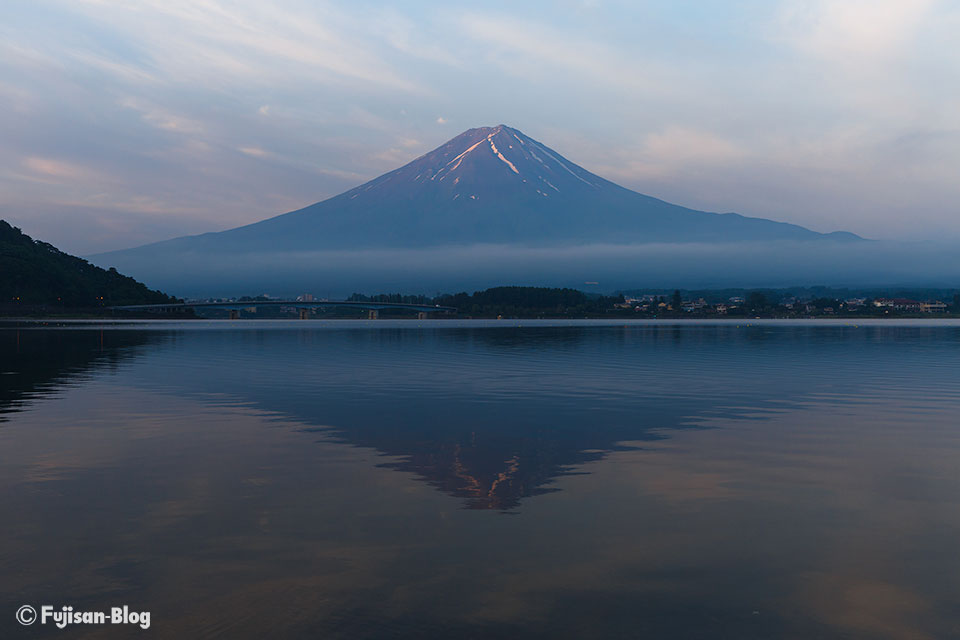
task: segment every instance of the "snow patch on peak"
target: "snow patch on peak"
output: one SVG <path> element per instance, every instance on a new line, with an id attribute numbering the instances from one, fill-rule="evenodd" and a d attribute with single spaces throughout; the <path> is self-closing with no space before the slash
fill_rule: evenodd
<path id="1" fill-rule="evenodd" d="M 540 175 L 540 179 L 556 191 L 559 192 L 560 190 L 548 180 Z"/>
<path id="2" fill-rule="evenodd" d="M 587 184 L 596 188 L 596 185 L 588 181 L 576 173 L 556 157 L 548 151 L 541 145 L 537 144 L 538 149 L 547 156 L 556 162 L 568 172 L 579 180 Z"/>
<path id="3" fill-rule="evenodd" d="M 510 161 L 504 157 L 502 153 L 500 153 L 492 139 L 493 133 L 487 138 L 494 154 L 502 161 L 507 164 L 510 168 L 515 174 L 519 175 L 520 173 L 514 164 Z"/>
<path id="4" fill-rule="evenodd" d="M 472 151 L 484 141 L 482 140 L 474 144 L 470 147 L 447 163 L 447 165 L 437 172 L 438 173 L 430 178 L 433 180 L 442 172 L 446 170 L 450 167 L 447 173 L 449 173 L 457 169 L 466 155 Z M 454 163 L 457 163 L 452 167 L 449 166 Z"/>

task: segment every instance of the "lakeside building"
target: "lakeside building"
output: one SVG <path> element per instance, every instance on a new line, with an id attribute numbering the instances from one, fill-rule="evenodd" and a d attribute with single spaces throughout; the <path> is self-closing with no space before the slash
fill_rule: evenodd
<path id="1" fill-rule="evenodd" d="M 920 311 L 924 313 L 946 313 L 948 309 L 948 305 L 941 301 L 935 301 L 933 302 L 924 302 L 920 304 Z"/>
<path id="2" fill-rule="evenodd" d="M 898 311 L 913 312 L 921 312 L 923 303 L 919 301 L 903 298 L 879 298 L 874 301 L 874 307 L 893 309 Z"/>

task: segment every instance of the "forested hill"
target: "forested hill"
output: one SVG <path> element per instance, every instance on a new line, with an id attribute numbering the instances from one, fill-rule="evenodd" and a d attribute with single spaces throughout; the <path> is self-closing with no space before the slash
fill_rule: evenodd
<path id="1" fill-rule="evenodd" d="M 33 239 L 0 219 L 0 309 L 56 308 L 87 309 L 112 305 L 165 303 L 176 300 L 161 292 L 148 289 L 145 285 L 112 269 L 106 270 L 93 265 L 85 260 L 62 252 L 50 244 Z"/>

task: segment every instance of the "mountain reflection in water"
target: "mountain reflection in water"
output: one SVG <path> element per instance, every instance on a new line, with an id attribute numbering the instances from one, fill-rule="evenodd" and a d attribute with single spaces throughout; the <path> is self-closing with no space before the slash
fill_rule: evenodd
<path id="1" fill-rule="evenodd" d="M 256 637 L 273 629 L 293 637 L 467 636 L 840 637 L 947 637 L 956 630 L 960 480 L 954 463 L 960 450 L 954 417 L 960 405 L 960 329 L 953 326 L 732 325 L 524 326 L 304 322 L 207 331 L 203 323 L 114 330 L 0 329 L 0 508 L 12 516 L 0 546 L 1 583 L 17 604 L 47 599 L 94 606 L 127 602 L 151 608 L 161 637 Z M 276 609 L 297 611 L 277 627 L 263 626 Z"/>
<path id="2" fill-rule="evenodd" d="M 147 385 L 177 385 L 176 392 L 235 398 L 263 410 L 292 418 L 358 446 L 370 447 L 398 460 L 385 465 L 417 474 L 437 488 L 463 499 L 470 509 L 513 509 L 524 498 L 549 491 L 552 480 L 610 452 L 664 436 L 664 430 L 696 426 L 709 417 L 738 416 L 833 391 L 852 397 L 860 388 L 897 375 L 884 362 L 894 349 L 898 358 L 923 362 L 924 352 L 909 347 L 931 330 L 780 327 L 739 330 L 728 327 L 574 327 L 493 328 L 426 331 L 387 328 L 374 331 L 292 331 L 183 334 L 142 372 Z M 871 360 L 880 358 L 880 369 L 869 370 Z M 838 346 L 846 355 L 837 359 Z"/>

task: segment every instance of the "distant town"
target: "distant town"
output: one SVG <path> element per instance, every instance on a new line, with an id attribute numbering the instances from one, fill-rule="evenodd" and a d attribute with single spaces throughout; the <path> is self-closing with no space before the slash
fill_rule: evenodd
<path id="1" fill-rule="evenodd" d="M 745 296 L 732 296 L 722 302 L 709 302 L 703 297 L 692 300 L 672 296 L 669 300 L 664 297 L 650 294 L 637 297 L 625 297 L 623 302 L 614 304 L 616 308 L 647 314 L 679 311 L 686 314 L 716 315 L 765 313 L 816 316 L 844 314 L 872 315 L 909 314 L 944 314 L 960 309 L 960 300 L 954 300 L 949 304 L 939 300 L 916 300 L 908 298 L 868 298 L 862 297 L 842 299 L 828 298 L 804 299 L 789 297 L 775 302 L 769 301 L 763 293 Z"/>
<path id="2" fill-rule="evenodd" d="M 901 317 L 960 316 L 960 293 L 953 290 L 914 291 L 915 297 L 884 295 L 839 295 L 846 291 L 824 288 L 800 289 L 732 290 L 704 291 L 658 290 L 601 295 L 568 288 L 522 287 L 496 287 L 472 293 L 442 294 L 434 296 L 399 294 L 354 294 L 345 299 L 349 302 L 454 307 L 459 318 L 710 318 L 737 317 L 788 318 L 847 317 Z M 323 307 L 326 297 L 305 293 L 294 298 L 266 295 L 190 300 L 194 302 L 250 304 L 233 313 L 223 309 L 204 309 L 197 312 L 206 317 L 287 317 L 292 316 L 321 318 L 380 317 L 426 317 L 423 312 L 386 308 L 373 315 L 359 307 Z M 257 306 L 257 302 L 273 302 L 288 299 L 290 305 Z M 450 317 L 450 313 L 435 313 L 429 317 Z"/>

